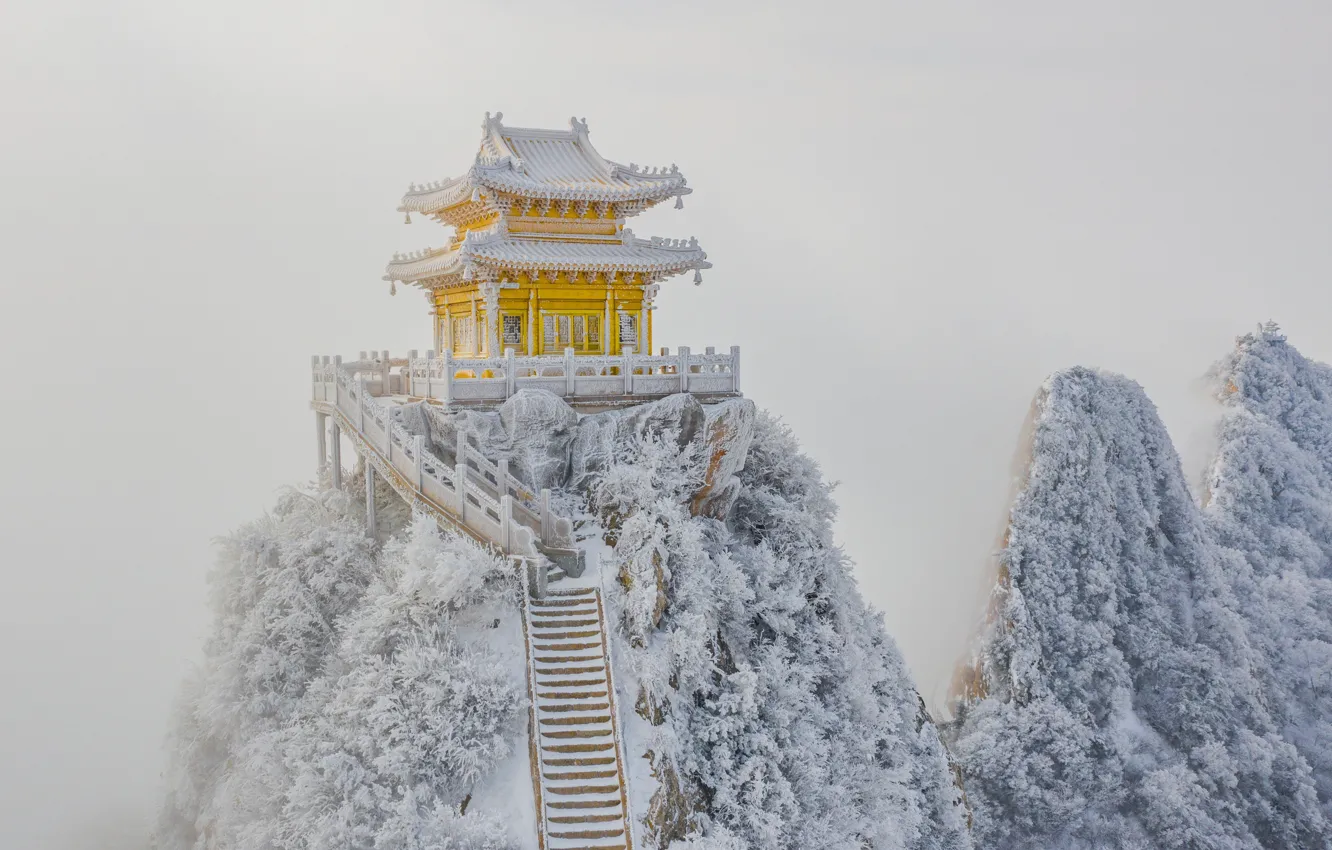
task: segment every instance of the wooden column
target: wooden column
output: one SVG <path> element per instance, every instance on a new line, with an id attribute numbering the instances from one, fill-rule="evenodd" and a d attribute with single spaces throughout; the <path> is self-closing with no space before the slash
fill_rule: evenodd
<path id="1" fill-rule="evenodd" d="M 611 322 L 614 316 L 613 307 L 613 276 L 607 278 L 607 289 L 605 305 L 605 326 L 602 332 L 602 354 L 609 355 L 614 353 L 611 341 Z"/>
<path id="2" fill-rule="evenodd" d="M 533 356 L 536 352 L 536 338 L 539 326 L 538 301 L 536 282 L 530 282 L 528 314 L 528 328 L 527 351 L 528 356 Z"/>

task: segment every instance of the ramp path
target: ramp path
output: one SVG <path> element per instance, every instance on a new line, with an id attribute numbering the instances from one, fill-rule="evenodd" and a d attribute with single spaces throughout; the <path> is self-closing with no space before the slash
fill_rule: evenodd
<path id="1" fill-rule="evenodd" d="M 381 361 L 315 362 L 312 406 L 317 415 L 320 463 L 330 465 L 334 486 L 341 486 L 340 444 L 344 434 L 365 462 L 367 479 L 367 523 L 374 533 L 374 475 L 380 476 L 410 505 L 524 565 L 527 590 L 522 596 L 529 704 L 529 750 L 540 850 L 631 850 L 635 846 L 611 661 L 610 634 L 599 584 L 599 568 L 585 572 L 586 554 L 574 539 L 571 519 L 552 514 L 548 490 L 537 494 L 509 474 L 505 462 L 488 460 L 462 437 L 452 464 L 447 464 L 393 418 L 392 407 L 408 398 L 382 395 L 383 388 L 393 389 L 386 357 Z"/>
<path id="2" fill-rule="evenodd" d="M 531 750 L 541 847 L 545 850 L 631 850 L 632 824 L 610 658 L 609 635 L 599 588 L 591 587 L 551 590 L 544 599 L 527 599 L 525 609 L 531 703 Z"/>

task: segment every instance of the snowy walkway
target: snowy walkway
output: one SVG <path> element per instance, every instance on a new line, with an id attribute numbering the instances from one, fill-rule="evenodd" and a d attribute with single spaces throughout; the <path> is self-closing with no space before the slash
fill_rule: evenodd
<path id="1" fill-rule="evenodd" d="M 595 586 L 552 590 L 545 599 L 528 599 L 525 606 L 530 684 L 533 700 L 531 739 L 540 828 L 546 850 L 626 850 L 633 847 L 621 742 L 610 666 L 608 633 L 600 591 Z"/>

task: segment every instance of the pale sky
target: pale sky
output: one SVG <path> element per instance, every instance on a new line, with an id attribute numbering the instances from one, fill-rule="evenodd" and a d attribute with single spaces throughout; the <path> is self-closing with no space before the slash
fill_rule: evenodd
<path id="1" fill-rule="evenodd" d="M 156 801 L 162 737 L 179 679 L 200 652 L 213 539 L 267 509 L 278 487 L 310 478 L 315 461 L 313 416 L 307 407 L 309 355 L 431 347 L 426 301 L 411 288 L 390 299 L 381 268 L 394 251 L 441 245 L 446 231 L 424 220 L 405 228 L 394 208 L 407 183 L 456 175 L 470 162 L 487 109 L 520 126 L 562 127 L 584 116 L 603 155 L 646 165 L 678 163 L 694 190 L 682 212 L 658 208 L 629 225 L 640 235 L 698 236 L 715 266 L 698 289 L 684 275 L 662 287 L 656 344 L 743 346 L 745 394 L 784 417 L 840 488 L 840 536 L 931 704 L 940 706 L 950 669 L 977 618 L 1010 483 L 1009 464 L 1032 394 L 1049 371 L 1080 363 L 1134 376 L 1159 405 L 1192 474 L 1206 461 L 1207 408 L 1193 382 L 1243 332 L 1271 317 L 1307 355 L 1332 361 L 1332 7 L 1323 2 L 625 3 L 66 2 L 10 0 L 0 30 L 0 269 L 0 335 L 11 364 L 0 429 L 8 453 L 0 487 L 0 848 L 117 850 L 139 846 Z"/>

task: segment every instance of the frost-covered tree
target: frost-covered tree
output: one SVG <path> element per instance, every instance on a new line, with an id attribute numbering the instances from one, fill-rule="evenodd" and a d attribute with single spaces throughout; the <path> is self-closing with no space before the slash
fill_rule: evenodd
<path id="1" fill-rule="evenodd" d="M 442 533 L 432 520 L 416 519 L 380 547 L 365 537 L 363 514 L 347 494 L 322 489 L 312 493 L 287 491 L 272 514 L 226 538 L 213 577 L 215 621 L 202 668 L 184 689 L 157 843 L 160 850 L 498 850 L 514 846 L 505 824 L 486 812 L 465 811 L 469 790 L 519 743 L 525 706 L 513 576 L 500 559 L 459 537 Z"/>
<path id="2" fill-rule="evenodd" d="M 1269 705 L 1287 736 L 1312 766 L 1325 816 L 1332 819 L 1332 367 L 1308 361 L 1272 325 L 1240 338 L 1235 350 L 1212 371 L 1227 412 L 1220 427 L 1219 451 L 1208 481 L 1207 521 L 1215 540 L 1226 549 L 1223 563 L 1246 621 L 1250 641 L 1266 661 L 1264 676 Z"/>
<path id="3" fill-rule="evenodd" d="M 288 736 L 284 757 L 293 779 L 283 812 L 280 847 L 291 850 L 323 850 L 327 848 L 393 848 L 397 850 L 451 850 L 455 848 L 503 848 L 511 845 L 502 824 L 481 815 L 459 816 L 474 783 L 514 749 L 525 712 L 522 659 L 517 645 L 498 648 L 484 639 L 485 632 L 513 614 L 517 582 L 503 560 L 454 535 L 443 536 L 432 519 L 420 518 L 386 546 L 379 574 L 365 595 L 365 603 L 348 617 L 333 667 L 338 675 L 324 678 L 311 693 L 304 722 Z"/>
<path id="4" fill-rule="evenodd" d="M 181 700 L 166 802 L 159 827 L 159 843 L 170 848 L 271 847 L 283 790 L 288 782 L 281 754 L 286 733 L 299 715 L 307 689 L 320 674 L 337 641 L 336 622 L 358 604 L 374 572 L 374 558 L 355 504 L 346 495 L 328 490 L 312 494 L 287 489 L 271 514 L 222 539 L 220 557 L 210 577 L 215 623 L 205 648 L 206 663 L 187 684 Z"/>
<path id="5" fill-rule="evenodd" d="M 978 844 L 983 847 L 1322 848 L 1329 839 L 1307 764 L 1283 736 L 1262 683 L 1264 657 L 1249 642 L 1220 550 L 1211 540 L 1156 411 L 1139 387 L 1126 379 L 1083 368 L 1053 375 L 1038 394 L 1027 478 L 1012 510 L 990 615 L 950 733 L 974 813 Z"/>
<path id="6" fill-rule="evenodd" d="M 970 847 L 965 808 L 942 744 L 881 621 L 860 596 L 847 558 L 832 540 L 833 490 L 785 427 L 740 398 L 708 406 L 685 394 L 628 409 L 580 417 L 554 396 L 521 392 L 497 412 L 402 406 L 397 417 L 443 454 L 457 448 L 460 432 L 478 450 L 550 485 L 562 510 L 578 511 L 583 544 L 601 556 L 621 720 L 629 752 L 630 805 L 649 846 L 718 850 L 821 847 L 836 850 L 963 850 Z M 526 692 L 517 577 L 506 561 L 407 512 L 381 489 L 380 539 L 366 540 L 355 475 L 349 493 L 288 494 L 272 516 L 228 538 L 215 575 L 217 624 L 200 674 L 183 695 L 171 794 L 158 836 L 162 850 L 507 850 L 536 840 L 497 820 L 494 796 L 525 794 L 532 777 L 496 770 L 512 754 L 525 761 Z"/>
<path id="7" fill-rule="evenodd" d="M 969 848 L 964 811 L 941 742 L 878 615 L 866 608 L 851 574 L 851 564 L 832 539 L 833 503 L 830 486 L 780 421 L 758 414 L 735 500 L 724 521 L 691 512 L 702 475 L 718 463 L 707 438 L 681 441 L 679 430 L 637 432 L 620 446 L 593 486 L 593 505 L 613 527 L 620 588 L 613 601 L 623 629 L 624 652 L 640 686 L 638 710 L 656 726 L 651 740 L 654 769 L 661 785 L 647 813 L 656 843 L 701 848 Z"/>

